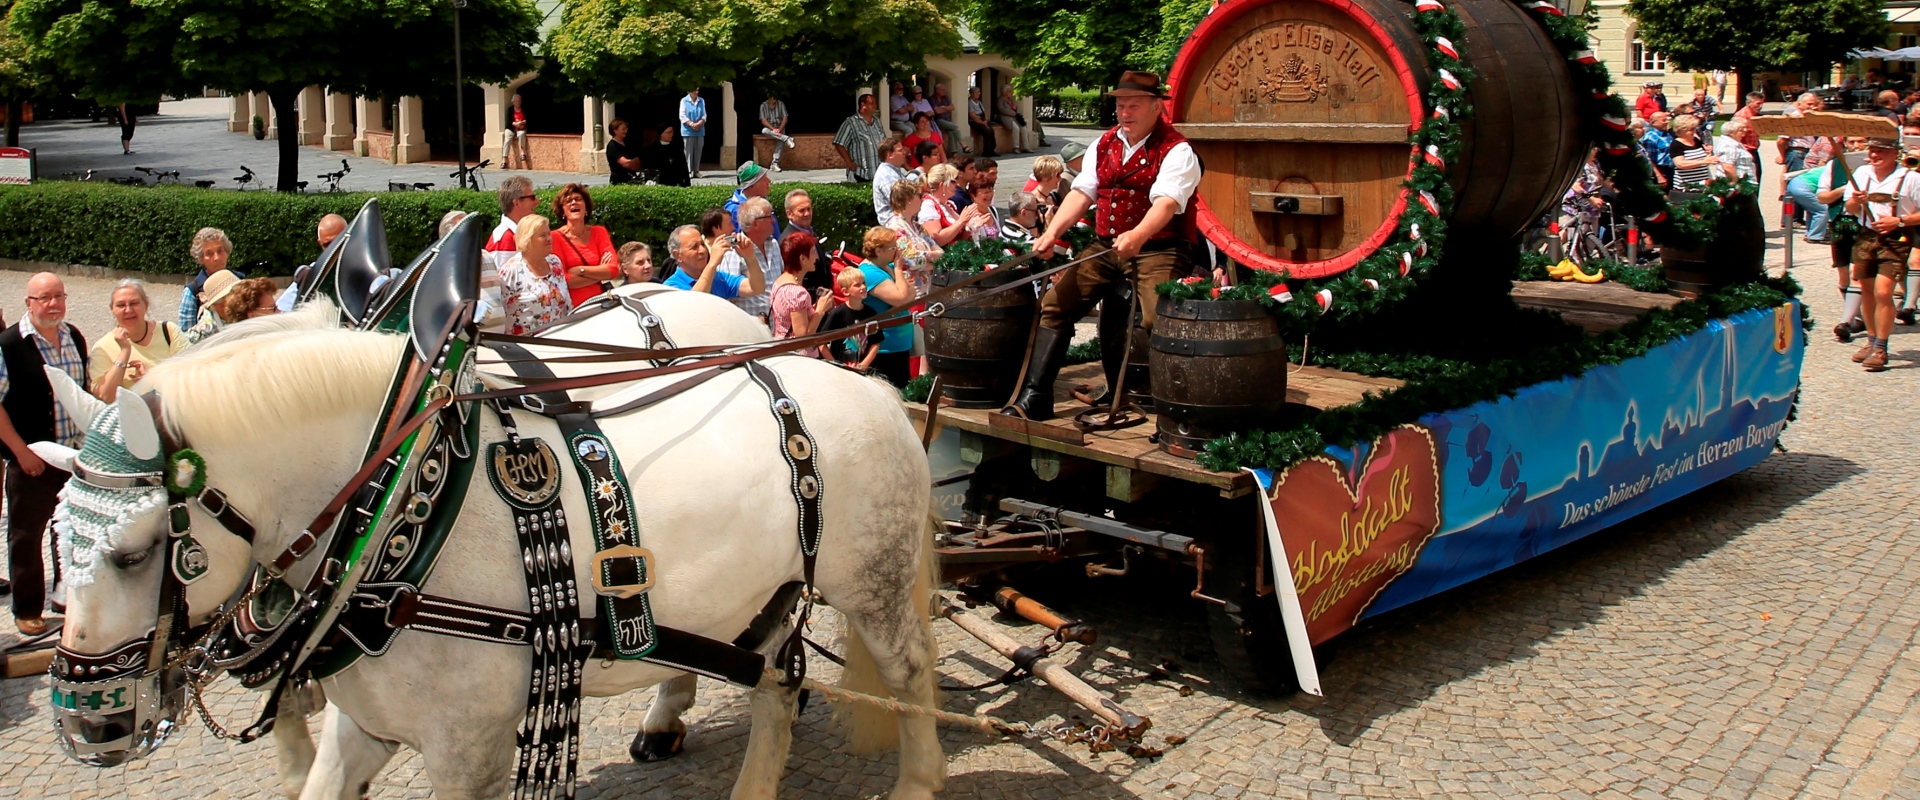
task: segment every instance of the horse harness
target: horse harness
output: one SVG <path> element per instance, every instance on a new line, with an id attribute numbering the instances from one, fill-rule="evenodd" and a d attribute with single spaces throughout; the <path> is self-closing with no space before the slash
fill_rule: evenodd
<path id="1" fill-rule="evenodd" d="M 766 667 L 759 650 L 790 619 L 792 631 L 777 653 L 783 686 L 798 686 L 806 671 L 801 641 L 823 524 L 816 443 L 777 373 L 755 360 L 813 345 L 836 331 L 729 352 L 727 347 L 676 348 L 640 294 L 601 301 L 568 323 L 618 307 L 634 312 L 649 345 L 644 349 L 566 342 L 571 349 L 602 350 L 605 355 L 548 359 L 553 362 L 650 360 L 654 368 L 562 380 L 518 345 L 527 338 L 488 334 L 508 360 L 477 362 L 470 325 L 472 302 L 456 292 L 430 297 L 414 270 L 442 269 L 438 246 L 409 267 L 404 293 L 358 327 L 390 330 L 405 298 L 413 345 L 396 374 L 361 467 L 318 515 L 269 562 L 259 563 L 208 624 L 190 630 L 184 589 L 208 571 L 206 552 L 191 535 L 190 503 L 251 545 L 256 528 L 219 490 L 205 486 L 205 462 L 161 423 L 158 394 L 147 395 L 167 460 L 160 469 L 127 476 L 77 472 L 75 480 L 165 488 L 170 532 L 155 630 L 105 655 L 89 655 L 58 648 L 52 670 L 54 704 L 74 717 L 133 711 L 132 731 L 88 750 L 151 749 L 164 739 L 188 689 L 197 690 L 218 671 L 231 671 L 249 688 L 276 682 L 258 720 L 234 736 L 206 719 L 217 735 L 249 743 L 271 731 L 282 696 L 302 682 L 337 674 L 365 655 L 381 656 L 402 629 L 534 649 L 535 669 L 522 726 L 516 796 L 571 796 L 576 769 L 581 670 L 589 657 L 632 658 L 753 687 Z M 767 393 L 797 508 L 805 580 L 783 585 L 740 636 L 729 644 L 654 624 L 645 595 L 653 580 L 652 555 L 634 541 L 632 499 L 618 461 L 595 420 L 642 408 L 687 391 L 739 366 Z M 529 612 L 496 608 L 421 592 L 470 485 L 479 426 L 474 401 L 490 401 L 509 438 L 490 447 L 492 483 L 512 509 L 528 585 Z M 603 613 L 581 619 L 566 517 L 557 502 L 558 462 L 545 442 L 520 436 L 511 416 L 515 408 L 556 419 L 593 511 L 592 583 Z M 680 372 L 689 376 L 610 409 L 570 400 L 565 390 Z M 477 363 L 510 363 L 525 386 L 483 391 L 474 372 Z M 973 300 L 1065 270 L 1077 259 L 975 296 Z M 869 332 L 916 320 L 915 315 L 864 323 Z M 985 273 L 946 289 L 951 292 L 985 277 Z M 945 309 L 934 296 L 926 314 Z"/>

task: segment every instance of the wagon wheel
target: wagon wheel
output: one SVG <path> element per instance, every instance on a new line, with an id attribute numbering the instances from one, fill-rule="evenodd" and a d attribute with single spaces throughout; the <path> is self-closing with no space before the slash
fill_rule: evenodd
<path id="1" fill-rule="evenodd" d="M 1222 558 L 1220 568 L 1210 570 L 1208 585 L 1221 588 L 1228 605 L 1207 604 L 1208 632 L 1217 657 L 1230 678 L 1250 694 L 1279 697 L 1291 696 L 1300 690 L 1277 602 L 1273 595 L 1256 596 L 1253 585 L 1253 553 L 1248 553 L 1245 558 Z"/>

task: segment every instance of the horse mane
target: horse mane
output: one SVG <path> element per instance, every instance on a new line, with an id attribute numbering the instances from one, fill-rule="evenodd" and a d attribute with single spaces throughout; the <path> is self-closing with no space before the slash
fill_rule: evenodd
<path id="1" fill-rule="evenodd" d="M 157 364 L 139 388 L 159 391 L 163 398 L 164 424 L 197 446 L 247 445 L 351 409 L 373 409 L 390 386 L 406 336 L 339 329 L 337 312 L 331 304 L 316 302 L 294 312 L 240 322 Z"/>

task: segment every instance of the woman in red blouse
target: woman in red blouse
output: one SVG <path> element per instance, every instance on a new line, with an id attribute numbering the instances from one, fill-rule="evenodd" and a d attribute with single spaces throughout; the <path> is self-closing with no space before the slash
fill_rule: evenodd
<path id="1" fill-rule="evenodd" d="M 606 283 L 619 274 L 617 251 L 605 226 L 589 225 L 593 209 L 593 202 L 585 187 L 577 183 L 570 183 L 563 187 L 553 198 L 554 219 L 565 221 L 554 233 L 553 253 L 558 256 L 564 269 L 573 305 L 577 307 L 606 290 Z"/>

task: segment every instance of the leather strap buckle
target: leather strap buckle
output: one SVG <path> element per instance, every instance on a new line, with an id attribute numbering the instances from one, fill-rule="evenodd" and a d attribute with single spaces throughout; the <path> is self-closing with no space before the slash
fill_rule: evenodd
<path id="1" fill-rule="evenodd" d="M 650 550 L 632 545 L 620 545 L 596 552 L 592 558 L 590 568 L 592 587 L 596 594 L 619 599 L 628 599 L 647 593 L 655 583 L 654 557 Z M 629 559 L 633 562 L 632 573 L 635 577 L 633 581 L 624 583 L 608 583 L 609 570 L 621 559 Z"/>

